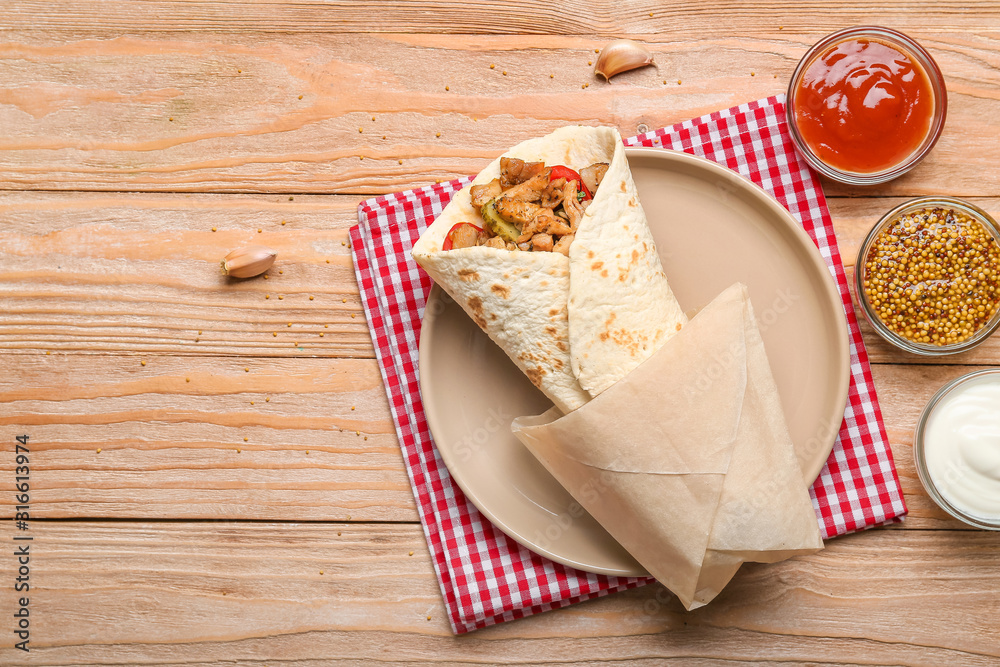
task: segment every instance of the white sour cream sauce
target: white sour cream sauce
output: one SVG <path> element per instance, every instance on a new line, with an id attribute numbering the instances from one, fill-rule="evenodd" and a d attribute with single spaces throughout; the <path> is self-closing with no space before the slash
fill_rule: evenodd
<path id="1" fill-rule="evenodd" d="M 927 471 L 939 493 L 957 509 L 969 515 L 992 522 L 1000 521 L 1000 374 L 987 374 L 967 381 L 955 387 L 933 408 L 924 431 L 924 455 Z"/>

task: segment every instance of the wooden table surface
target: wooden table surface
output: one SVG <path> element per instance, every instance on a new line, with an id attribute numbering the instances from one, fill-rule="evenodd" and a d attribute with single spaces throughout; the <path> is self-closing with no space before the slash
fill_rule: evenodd
<path id="1" fill-rule="evenodd" d="M 842 27 L 872 22 L 907 31 L 931 51 L 948 80 L 949 110 L 946 132 L 929 158 L 912 173 L 885 186 L 863 189 L 824 184 L 845 261 L 880 214 L 899 201 L 921 194 L 958 194 L 1000 215 L 1000 6 L 984 2 L 902 2 L 878 9 L 850 0 L 703 3 L 655 0 L 349 2 L 2 0 L 0 8 L 0 496 L 5 519 L 15 516 L 15 436 L 30 436 L 30 520 L 27 532 L 0 523 L 0 664 L 326 665 L 336 662 L 601 663 L 616 662 L 964 665 L 1000 664 L 1000 535 L 966 529 L 934 506 L 916 479 L 911 450 L 915 419 L 931 394 L 952 377 L 1000 362 L 1000 337 L 960 356 L 928 361 L 893 352 L 864 328 L 884 417 L 910 513 L 904 524 L 834 539 L 818 554 L 773 565 L 747 565 L 713 604 L 689 614 L 658 586 L 649 586 L 458 637 L 451 635 L 404 469 L 355 281 L 347 234 L 362 199 L 476 172 L 509 145 L 568 123 L 615 125 L 626 136 L 783 91 L 798 59 L 817 38 Z M 655 53 L 656 65 L 604 82 L 591 73 L 596 49 L 620 35 L 643 40 Z M 217 271 L 220 258 L 233 248 L 256 241 L 277 248 L 279 259 L 267 278 L 230 283 Z M 14 649 L 20 596 L 30 598 L 30 653 Z M 30 535 L 30 593 L 16 593 L 17 548 Z"/>

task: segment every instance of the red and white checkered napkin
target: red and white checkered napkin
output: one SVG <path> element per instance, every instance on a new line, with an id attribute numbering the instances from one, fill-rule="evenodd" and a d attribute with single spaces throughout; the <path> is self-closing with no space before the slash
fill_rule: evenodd
<path id="1" fill-rule="evenodd" d="M 418 345 L 421 316 L 432 282 L 409 256 L 412 245 L 454 194 L 471 180 L 462 179 L 368 200 L 359 205 L 359 225 L 350 230 L 357 277 L 403 454 L 454 632 L 461 633 L 651 582 L 648 578 L 616 578 L 578 571 L 550 561 L 515 543 L 484 518 L 454 484 L 433 443 L 422 408 L 417 379 Z M 852 377 L 845 415 L 834 450 L 810 492 L 824 538 L 835 536 L 896 519 L 906 511 L 883 425 L 865 349 L 855 315 L 824 194 L 813 174 L 796 154 L 787 132 L 783 96 L 749 103 L 625 140 L 627 146 L 663 147 L 699 155 L 729 167 L 766 189 L 794 215 L 817 245 L 837 282 L 849 325 Z"/>

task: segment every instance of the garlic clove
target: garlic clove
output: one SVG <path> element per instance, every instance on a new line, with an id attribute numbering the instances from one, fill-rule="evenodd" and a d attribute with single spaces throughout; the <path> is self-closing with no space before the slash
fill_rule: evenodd
<path id="1" fill-rule="evenodd" d="M 608 80 L 613 76 L 622 72 L 652 64 L 653 60 L 653 55 L 646 47 L 638 42 L 627 39 L 620 39 L 611 42 L 604 47 L 598 57 L 594 71 Z"/>
<path id="2" fill-rule="evenodd" d="M 272 266 L 276 258 L 276 252 L 269 248 L 257 245 L 253 245 L 231 251 L 221 262 L 224 275 L 237 278 L 249 278 L 263 273 Z"/>

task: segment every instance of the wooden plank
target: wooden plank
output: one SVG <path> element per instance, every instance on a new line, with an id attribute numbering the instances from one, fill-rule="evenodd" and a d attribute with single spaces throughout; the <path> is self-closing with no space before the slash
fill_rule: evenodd
<path id="1" fill-rule="evenodd" d="M 356 224 L 356 196 L 318 196 L 244 195 L 0 192 L 0 325 L 0 350 L 9 352 L 68 351 L 143 354 L 169 353 L 189 356 L 372 357 L 374 353 L 358 293 L 347 229 Z M 849 280 L 860 242 L 879 218 L 904 198 L 830 198 L 830 208 Z M 879 339 L 865 322 L 861 323 L 872 360 L 879 363 L 1000 364 L 1000 338 L 993 338 L 972 351 L 952 357 L 927 359 L 899 352 Z M 266 279 L 228 280 L 218 270 L 218 261 L 231 249 L 258 242 L 277 249 L 280 258 Z M 974 203 L 1000 216 L 1000 198 L 973 198 Z"/>
<path id="2" fill-rule="evenodd" d="M 0 437 L 4 448 L 12 450 L 15 435 L 29 434 L 32 445 L 32 515 L 46 518 L 323 520 L 414 521 L 418 518 L 377 366 L 373 360 L 300 359 L 52 354 L 7 356 L 0 379 Z M 912 454 L 913 431 L 921 409 L 936 390 L 955 377 L 980 367 L 948 365 L 875 365 L 874 376 L 889 437 L 910 514 L 902 528 L 962 528 L 961 524 L 938 509 L 924 492 L 915 471 Z M 13 478 L 0 478 L 0 510 L 6 519 L 14 515 Z"/>
<path id="3" fill-rule="evenodd" d="M 108 356 L 60 354 L 7 357 L 0 379 L 0 425 L 4 451 L 13 451 L 15 435 L 30 435 L 31 513 L 34 517 L 179 518 L 302 520 L 417 520 L 410 484 L 404 471 L 379 371 L 373 360 L 191 358 L 168 356 Z M 14 516 L 13 476 L 0 478 L 4 517 Z"/>
<path id="4" fill-rule="evenodd" d="M 416 3 L 404 0 L 347 2 L 316 0 L 289 2 L 147 0 L 139 3 L 122 0 L 93 3 L 82 0 L 63 1 L 56 5 L 38 0 L 21 0 L 7 8 L 0 22 L 0 29 L 79 31 L 85 29 L 146 31 L 191 31 L 248 30 L 285 33 L 422 32 L 511 34 L 588 34 L 653 33 L 678 30 L 702 37 L 743 34 L 782 27 L 786 32 L 832 30 L 831 26 L 870 24 L 888 25 L 907 30 L 935 24 L 943 29 L 974 28 L 996 25 L 997 6 L 984 2 L 898 2 L 876 8 L 865 2 L 742 2 L 726 0 L 707 6 L 694 0 L 667 2 L 652 0 L 628 0 L 611 4 L 596 0 L 547 1 L 541 0 L 499 0 L 487 6 L 441 0 Z"/>
<path id="5" fill-rule="evenodd" d="M 326 664 L 340 659 L 374 664 L 418 661 L 457 664 L 496 662 L 594 664 L 635 658 L 650 663 L 704 664 L 731 661 L 792 664 L 939 665 L 990 665 L 1000 659 L 1000 635 L 995 622 L 996 600 L 1000 592 L 1000 534 L 948 531 L 874 531 L 832 540 L 821 553 L 771 565 L 747 565 L 715 602 L 694 612 L 684 612 L 673 596 L 658 586 L 649 586 L 490 628 L 462 637 L 452 637 L 419 526 L 407 525 L 184 523 L 97 523 L 35 522 L 30 529 L 30 655 L 13 650 L 10 632 L 16 601 L 11 585 L 3 585 L 0 600 L 8 636 L 0 650 L 0 663 L 33 665 L 182 663 L 203 665 Z M 0 577 L 9 584 L 15 579 L 15 559 L 6 548 L 0 560 Z M 0 530 L 4 545 L 12 545 L 12 523 L 4 522 Z"/>
<path id="6" fill-rule="evenodd" d="M 821 33 L 797 34 L 762 28 L 752 36 L 721 35 L 692 41 L 690 31 L 674 29 L 643 36 L 656 55 L 657 66 L 625 73 L 606 83 L 594 76 L 592 62 L 607 37 L 436 35 L 343 35 L 332 41 L 325 35 L 210 32 L 62 35 L 42 31 L 7 33 L 0 45 L 0 185 L 3 189 L 295 193 L 387 193 L 476 172 L 511 144 L 570 123 L 611 124 L 627 136 L 784 91 L 797 60 Z M 948 32 L 932 22 L 912 32 L 937 58 L 950 83 L 949 128 L 929 158 L 914 172 L 874 191 L 879 195 L 939 193 L 991 196 L 1000 195 L 1000 174 L 991 138 L 1000 134 L 1000 105 L 994 80 L 996 35 L 982 29 Z M 828 193 L 871 196 L 873 190 L 830 186 Z"/>
<path id="7" fill-rule="evenodd" d="M 357 222 L 357 197 L 283 196 L 180 196 L 104 194 L 0 193 L 0 201 L 0 349 L 11 351 L 111 351 L 132 354 L 170 353 L 182 355 L 312 357 L 373 356 L 371 339 L 358 295 L 348 229 Z M 231 280 L 222 274 L 218 263 L 229 251 L 250 244 L 262 244 L 276 249 L 279 258 L 266 278 Z"/>

